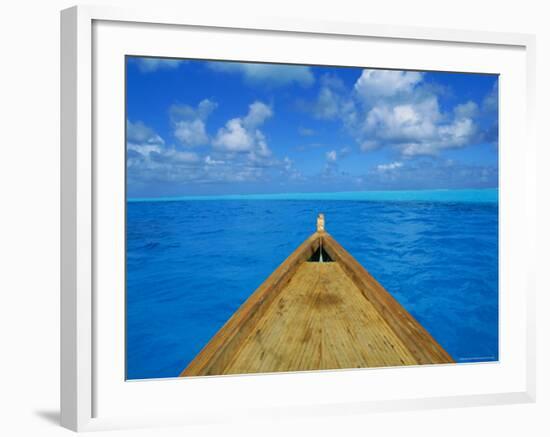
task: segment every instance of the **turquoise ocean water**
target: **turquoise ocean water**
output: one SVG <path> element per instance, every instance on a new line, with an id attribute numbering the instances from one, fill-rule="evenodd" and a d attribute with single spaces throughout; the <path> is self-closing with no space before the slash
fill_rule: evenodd
<path id="1" fill-rule="evenodd" d="M 319 212 L 325 213 L 327 230 L 441 343 L 457 362 L 498 361 L 498 189 L 483 190 L 453 190 L 245 195 L 159 199 L 130 199 L 127 204 L 127 253 L 126 302 L 127 343 L 126 358 L 128 379 L 176 377 L 241 304 L 294 249 L 315 230 L 315 218 Z"/>

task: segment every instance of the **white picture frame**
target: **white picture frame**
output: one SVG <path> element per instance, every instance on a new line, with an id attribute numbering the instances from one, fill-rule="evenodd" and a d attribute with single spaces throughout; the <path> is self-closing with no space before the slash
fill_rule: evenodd
<path id="1" fill-rule="evenodd" d="M 76 431 L 128 427 L 197 424 L 250 418 L 332 414 L 530 402 L 535 400 L 535 291 L 534 274 L 536 153 L 533 129 L 535 40 L 532 35 L 331 22 L 244 17 L 239 21 L 213 15 L 196 17 L 188 11 L 132 10 L 105 7 L 77 6 L 61 12 L 61 402 L 61 425 Z M 415 380 L 435 378 L 433 387 L 421 390 L 414 386 L 402 388 L 411 375 L 407 370 L 381 370 L 323 372 L 229 377 L 195 378 L 185 386 L 174 381 L 125 382 L 120 372 L 105 376 L 110 362 L 120 364 L 116 342 L 108 345 L 104 333 L 125 317 L 119 306 L 106 307 L 110 299 L 97 299 L 97 293 L 111 274 L 116 285 L 125 272 L 119 271 L 105 274 L 102 237 L 112 222 L 112 236 L 120 229 L 120 221 L 108 221 L 117 214 L 120 191 L 115 188 L 110 208 L 102 187 L 117 181 L 124 172 L 116 168 L 120 155 L 97 154 L 97 139 L 112 135 L 116 144 L 124 125 L 119 101 L 108 115 L 114 124 L 106 125 L 102 120 L 105 104 L 100 92 L 102 80 L 111 80 L 105 69 L 109 59 L 119 59 L 121 53 L 169 55 L 173 47 L 160 43 L 162 34 L 185 29 L 186 34 L 235 31 L 235 38 L 246 38 L 247 34 L 268 35 L 275 42 L 283 37 L 296 39 L 329 39 L 337 44 L 348 42 L 423 45 L 459 48 L 461 52 L 491 50 L 502 53 L 503 59 L 500 64 L 495 53 L 494 70 L 487 58 L 474 61 L 487 63 L 485 69 L 500 74 L 509 67 L 510 83 L 501 92 L 502 105 L 514 106 L 513 112 L 502 111 L 500 123 L 516 118 L 517 124 L 504 134 L 505 145 L 509 138 L 522 147 L 506 148 L 501 159 L 501 202 L 501 270 L 514 262 L 514 271 L 500 277 L 510 289 L 501 305 L 506 323 L 501 319 L 501 346 L 510 341 L 513 359 L 483 366 L 463 365 L 451 373 L 435 365 L 413 370 Z M 116 410 L 125 399 L 160 398 L 163 392 L 168 402 L 181 401 L 169 409 L 158 408 L 149 410 L 147 404 L 132 404 L 131 408 Z M 366 382 L 375 386 L 375 378 L 396 381 L 388 397 L 381 395 L 385 386 L 381 383 L 374 398 L 349 390 Z M 446 387 L 436 390 L 437 381 L 472 377 L 479 382 L 479 389 Z M 146 49 L 134 48 L 128 53 L 120 34 L 131 32 L 137 45 L 141 44 L 137 35 L 146 29 L 149 36 Z M 206 397 L 218 394 L 221 400 L 208 409 L 198 400 L 202 394 Z M 245 399 L 260 391 L 271 394 L 269 400 L 256 400 L 256 406 Z M 223 409 L 220 403 L 235 390 L 243 394 L 234 398 L 231 408 Z M 404 55 L 387 68 L 409 68 Z M 478 71 L 459 57 L 453 61 L 467 71 Z M 437 69 L 437 65 L 419 61 L 419 69 Z M 198 44 L 193 53 L 197 57 L 208 47 Z M 481 382 L 500 372 L 499 376 L 485 385 Z M 511 250 L 521 252 L 521 259 L 512 257 Z M 120 270 L 120 261 L 115 260 L 113 268 Z M 123 91 L 119 89 L 112 98 L 117 99 Z M 114 377 L 122 379 L 114 385 L 110 382 Z M 287 389 L 286 395 L 274 387 Z M 108 356 L 115 349 L 117 357 Z M 310 397 L 302 395 L 310 389 Z M 296 393 L 288 395 L 293 386 Z"/>

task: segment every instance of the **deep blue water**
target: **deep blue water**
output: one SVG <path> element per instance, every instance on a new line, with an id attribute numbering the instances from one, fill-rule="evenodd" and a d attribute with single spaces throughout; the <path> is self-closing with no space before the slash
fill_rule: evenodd
<path id="1" fill-rule="evenodd" d="M 498 206 L 496 193 L 492 199 L 482 201 L 406 200 L 308 200 L 240 199 L 145 201 L 127 202 L 127 379 L 176 377 L 241 304 L 294 249 L 314 231 L 317 212 L 325 212 L 327 230 L 427 329 L 458 362 L 494 361 L 498 359 Z"/>

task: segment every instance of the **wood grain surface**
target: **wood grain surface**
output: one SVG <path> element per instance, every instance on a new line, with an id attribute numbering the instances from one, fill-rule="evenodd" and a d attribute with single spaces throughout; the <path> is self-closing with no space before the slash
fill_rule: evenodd
<path id="1" fill-rule="evenodd" d="M 340 244 L 324 231 L 317 231 L 310 237 L 277 268 L 228 321 L 180 375 L 189 376 L 257 373 L 413 365 L 418 364 L 452 363 L 453 359 L 435 340 Z M 307 262 L 321 244 L 334 262 Z"/>

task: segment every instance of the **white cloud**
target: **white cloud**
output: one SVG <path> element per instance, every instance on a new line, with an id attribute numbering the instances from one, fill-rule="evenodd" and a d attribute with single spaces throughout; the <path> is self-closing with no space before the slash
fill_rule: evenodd
<path id="1" fill-rule="evenodd" d="M 179 150 L 173 146 L 167 146 L 162 138 L 151 128 L 140 122 L 133 123 L 127 120 L 127 165 L 130 177 L 136 177 L 141 180 L 156 179 L 173 179 L 175 174 L 180 174 L 181 177 L 187 177 L 191 178 L 195 172 L 193 169 L 199 164 L 200 158 L 198 154 L 184 150 Z"/>
<path id="2" fill-rule="evenodd" d="M 498 147 L 499 128 L 498 123 L 498 80 L 495 80 L 494 84 L 490 92 L 485 97 L 482 102 L 479 112 L 481 118 L 487 121 L 487 127 L 480 134 L 480 138 L 484 141 L 494 144 L 495 147 Z"/>
<path id="3" fill-rule="evenodd" d="M 347 156 L 352 153 L 352 151 L 351 147 L 347 146 L 345 146 L 340 149 L 339 154 L 340 157 L 343 158 Z"/>
<path id="4" fill-rule="evenodd" d="M 337 152 L 334 150 L 332 150 L 326 153 L 326 157 L 327 161 L 331 162 L 335 162 L 337 160 L 338 156 Z"/>
<path id="5" fill-rule="evenodd" d="M 480 116 L 480 109 L 475 102 L 468 101 L 458 105 L 448 111 L 442 111 L 439 102 L 440 89 L 424 82 L 424 73 L 407 71 L 380 70 L 364 69 L 351 90 L 340 80 L 326 75 L 321 78 L 321 86 L 315 100 L 309 103 L 297 102 L 301 107 L 311 112 L 315 118 L 341 121 L 344 127 L 354 138 L 362 151 L 368 152 L 383 147 L 389 147 L 408 157 L 420 155 L 438 155 L 443 149 L 466 147 L 479 142 L 483 134 L 485 138 L 495 137 L 496 127 L 490 132 L 480 132 L 477 122 Z M 494 92 L 484 100 L 483 110 L 494 105 Z"/>
<path id="6" fill-rule="evenodd" d="M 150 153 L 151 159 L 161 162 L 165 162 L 170 164 L 191 163 L 195 163 L 199 161 L 199 157 L 196 153 L 187 151 L 183 151 L 177 150 L 173 148 L 167 148 L 160 151 L 161 152 L 154 151 Z"/>
<path id="7" fill-rule="evenodd" d="M 402 162 L 399 162 L 395 161 L 397 162 L 393 162 L 386 164 L 381 164 L 376 167 L 379 172 L 385 172 L 395 170 L 400 168 L 404 166 Z"/>
<path id="8" fill-rule="evenodd" d="M 172 70 L 177 68 L 185 61 L 181 60 L 173 59 L 151 58 L 137 58 L 137 65 L 141 72 L 146 73 L 150 73 L 154 72 L 158 70 Z"/>
<path id="9" fill-rule="evenodd" d="M 438 150 L 437 146 L 433 143 L 425 142 L 419 142 L 417 143 L 404 143 L 399 145 L 401 153 L 404 157 L 411 157 L 424 155 L 425 156 L 431 155 L 435 155 L 437 150 Z"/>
<path id="10" fill-rule="evenodd" d="M 346 103 L 344 96 L 345 88 L 344 83 L 337 77 L 326 74 L 321 77 L 321 86 L 316 100 L 313 104 L 310 109 L 316 118 L 328 120 L 341 117 L 345 110 L 344 106 Z"/>
<path id="11" fill-rule="evenodd" d="M 479 112 L 478 105 L 472 101 L 465 102 L 467 103 L 457 105 L 454 109 L 454 113 L 457 119 L 471 119 L 477 116 Z"/>
<path id="12" fill-rule="evenodd" d="M 187 105 L 175 105 L 169 110 L 175 135 L 182 144 L 178 146 L 165 146 L 163 139 L 157 140 L 151 145 L 146 140 L 157 138 L 156 132 L 144 125 L 137 131 L 141 135 L 135 135 L 144 142 L 128 144 L 128 162 L 129 176 L 142 181 L 213 183 L 230 182 L 246 182 L 257 181 L 267 176 L 270 169 L 283 169 L 288 165 L 273 158 L 263 133 L 260 129 L 264 122 L 273 115 L 273 109 L 261 102 L 253 102 L 244 116 L 229 120 L 214 138 L 208 138 L 205 126 L 205 120 L 217 105 L 209 100 L 204 100 L 195 107 Z M 206 143 L 213 147 L 204 154 L 195 153 L 187 148 Z M 288 171 L 289 177 L 296 172 Z"/>
<path id="13" fill-rule="evenodd" d="M 404 156 L 429 155 L 437 155 L 443 149 L 465 147 L 476 142 L 479 137 L 478 127 L 474 121 L 479 113 L 478 105 L 470 101 L 457 105 L 449 112 L 441 112 L 437 92 L 434 88 L 424 84 L 422 73 L 415 72 L 365 69 L 350 91 L 346 91 L 343 84 L 324 81 L 317 98 L 313 105 L 313 115 L 319 118 L 339 119 L 359 144 L 360 149 L 366 152 L 382 147 L 392 147 Z"/>
<path id="14" fill-rule="evenodd" d="M 248 114 L 244 117 L 244 125 L 250 128 L 253 128 L 262 124 L 263 124 L 266 119 L 270 118 L 273 114 L 271 108 L 262 102 L 256 101 L 249 106 L 249 110 Z"/>
<path id="15" fill-rule="evenodd" d="M 251 182 L 268 179 L 273 172 L 282 172 L 288 180 L 300 179 L 301 175 L 294 167 L 292 161 L 288 157 L 280 161 L 272 157 L 263 134 L 258 128 L 268 118 L 272 116 L 272 109 L 259 102 L 254 102 L 245 116 L 236 120 L 250 142 L 246 153 L 238 153 L 223 146 L 221 150 L 214 148 L 205 155 L 176 146 L 166 145 L 163 139 L 152 129 L 142 123 L 128 123 L 132 135 L 127 144 L 127 160 L 128 176 L 132 181 L 143 183 L 150 181 L 157 183 L 196 183 L 205 184 L 231 182 Z M 172 109 L 171 114 L 174 118 L 174 123 L 183 117 L 206 116 L 205 105 L 200 105 L 196 108 L 181 106 Z M 229 125 L 235 124 L 230 120 Z"/>
<path id="16" fill-rule="evenodd" d="M 280 164 L 282 168 L 282 174 L 290 180 L 295 181 L 300 180 L 304 180 L 304 177 L 301 172 L 296 169 L 294 165 L 294 161 L 287 156 L 286 155 Z"/>
<path id="17" fill-rule="evenodd" d="M 484 99 L 482 104 L 484 111 L 489 112 L 496 112 L 498 109 L 498 81 L 495 81 L 495 82 L 491 90 L 488 94 Z"/>
<path id="18" fill-rule="evenodd" d="M 161 153 L 163 148 L 158 145 L 148 144 L 144 144 L 128 143 L 127 146 L 127 150 L 136 152 L 137 153 L 144 156 L 144 157 L 148 157 L 150 153 Z"/>
<path id="19" fill-rule="evenodd" d="M 256 101 L 249 106 L 249 110 L 246 116 L 242 117 L 234 118 L 228 121 L 225 126 L 219 129 L 212 143 L 216 150 L 233 153 L 249 152 L 251 158 L 264 157 L 270 156 L 271 152 L 268 148 L 264 134 L 257 128 L 273 115 L 273 110 L 262 102 Z"/>
<path id="20" fill-rule="evenodd" d="M 292 167 L 293 165 L 293 161 L 287 156 L 285 156 L 283 160 L 283 165 L 285 170 L 289 171 Z"/>
<path id="21" fill-rule="evenodd" d="M 340 99 L 338 94 L 334 91 L 327 87 L 323 87 L 320 91 L 318 97 L 315 107 L 314 113 L 317 118 L 324 119 L 331 119 L 337 117 L 339 113 Z"/>
<path id="22" fill-rule="evenodd" d="M 467 145 L 477 132 L 477 127 L 471 118 L 462 118 L 460 119 L 455 119 L 452 123 L 439 126 L 438 131 L 440 148 L 453 148 Z"/>
<path id="23" fill-rule="evenodd" d="M 177 123 L 175 127 L 174 132 L 175 137 L 179 140 L 184 144 L 190 146 L 197 146 L 205 144 L 208 142 L 208 135 L 207 135 L 204 121 L 198 119 L 188 121 L 181 121 Z"/>
<path id="24" fill-rule="evenodd" d="M 397 141 L 407 141 L 422 140 L 435 137 L 437 129 L 436 126 L 441 117 L 437 100 L 434 96 L 418 103 L 412 103 L 393 105 L 384 103 L 380 103 L 368 111 L 363 128 L 368 136 L 375 136 L 383 139 Z"/>
<path id="25" fill-rule="evenodd" d="M 213 143 L 214 147 L 220 150 L 223 150 L 231 152 L 241 152 L 250 151 L 254 145 L 254 134 L 249 132 L 244 126 L 241 118 L 230 119 L 226 124 L 226 126 L 220 129 Z"/>
<path id="26" fill-rule="evenodd" d="M 207 155 L 205 158 L 205 164 L 210 165 L 223 165 L 225 162 L 226 161 L 213 159 L 210 155 Z"/>
<path id="27" fill-rule="evenodd" d="M 351 152 L 351 148 L 347 146 L 346 146 L 344 147 L 343 147 L 338 150 L 333 149 L 325 153 L 325 157 L 328 165 L 337 165 L 337 161 L 348 156 Z"/>
<path id="28" fill-rule="evenodd" d="M 128 142 L 137 143 L 144 143 L 152 145 L 160 145 L 164 144 L 164 140 L 150 128 L 140 121 L 133 123 L 127 119 L 126 133 Z"/>
<path id="29" fill-rule="evenodd" d="M 419 157 L 414 160 L 396 161 L 374 167 L 363 176 L 365 184 L 372 189 L 402 189 L 406 187 L 412 187 L 416 189 L 437 188 L 479 187 L 480 182 L 484 187 L 493 187 L 498 181 L 498 166 L 473 165 L 453 161 L 443 157 L 430 156 L 432 157 Z"/>
<path id="30" fill-rule="evenodd" d="M 340 161 L 351 153 L 351 147 L 345 146 L 337 150 L 333 149 L 325 153 L 326 162 L 320 173 L 321 178 L 326 181 L 339 179 L 340 181 L 348 177 L 349 177 L 349 173 L 340 169 Z"/>
<path id="31" fill-rule="evenodd" d="M 207 144 L 209 139 L 206 129 L 206 121 L 211 112 L 217 107 L 217 104 L 207 99 L 203 99 L 196 108 L 186 105 L 174 105 L 170 108 L 170 112 L 174 129 L 174 135 L 184 146 L 191 147 L 199 146 Z"/>
<path id="32" fill-rule="evenodd" d="M 367 99 L 382 97 L 390 97 L 400 93 L 410 93 L 418 83 L 422 80 L 423 74 L 418 72 L 408 71 L 384 70 L 377 70 L 365 69 L 355 84 L 354 89 L 362 98 Z"/>
<path id="33" fill-rule="evenodd" d="M 218 104 L 215 102 L 208 99 L 203 99 L 195 108 L 189 105 L 178 105 L 178 104 L 170 106 L 170 114 L 173 121 L 177 121 L 183 119 L 191 119 L 196 118 L 205 119 L 217 108 Z"/>
<path id="34" fill-rule="evenodd" d="M 449 123 L 433 126 L 434 134 L 429 137 L 411 137 L 409 142 L 404 142 L 397 145 L 401 151 L 402 155 L 410 157 L 420 155 L 437 155 L 441 150 L 465 147 L 475 140 L 476 135 L 478 131 L 476 126 L 472 119 L 466 118 L 456 119 Z"/>
<path id="35" fill-rule="evenodd" d="M 306 87 L 312 85 L 315 80 L 314 76 L 310 68 L 306 66 L 280 65 L 274 64 L 247 63 L 231 62 L 211 62 L 207 65 L 213 70 L 222 72 L 242 74 L 246 82 L 252 84 L 259 84 L 277 87 L 295 83 Z"/>

